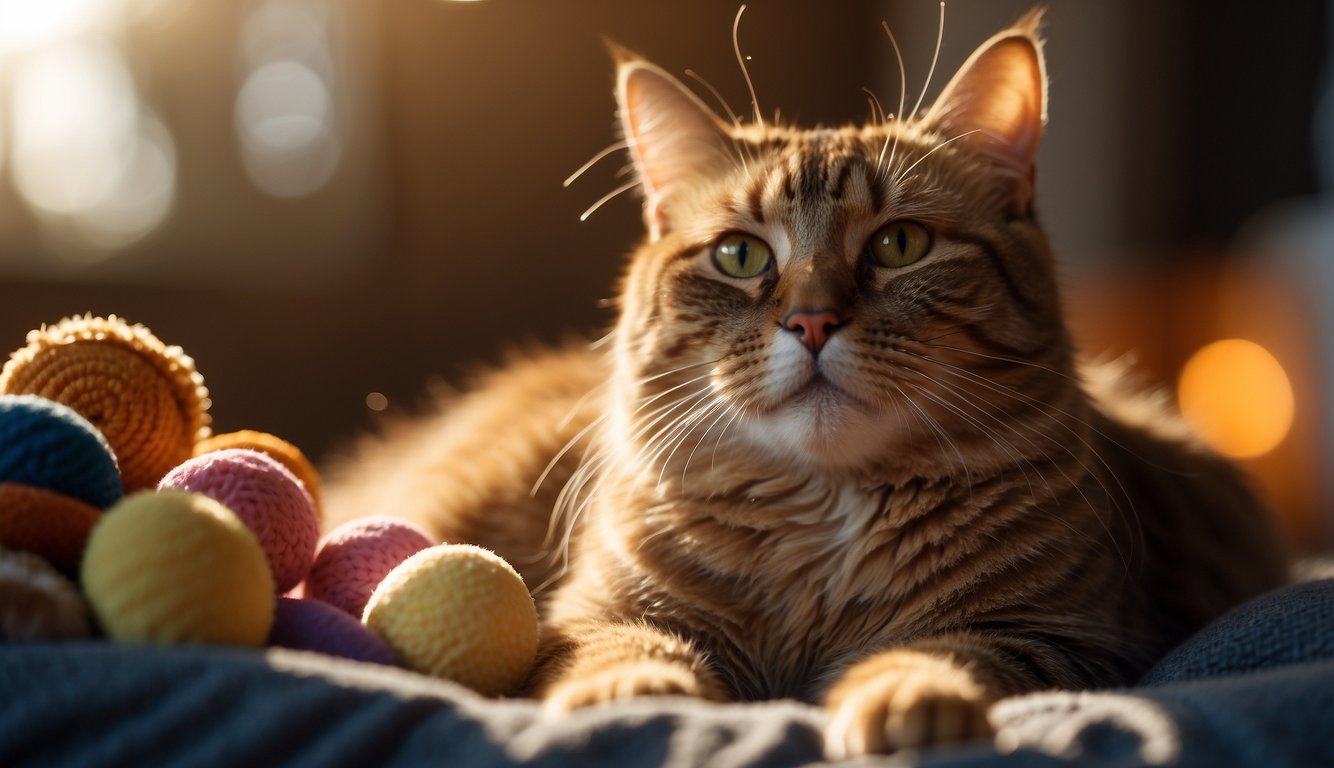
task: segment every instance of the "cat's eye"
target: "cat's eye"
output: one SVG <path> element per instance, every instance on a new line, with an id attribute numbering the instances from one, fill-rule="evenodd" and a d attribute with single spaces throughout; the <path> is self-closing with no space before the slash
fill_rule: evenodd
<path id="1" fill-rule="evenodd" d="M 929 231 L 921 225 L 910 221 L 895 221 L 883 227 L 873 235 L 867 245 L 868 255 L 874 263 L 886 267 L 903 267 L 914 263 L 926 255 L 931 246 L 931 237 Z"/>
<path id="2" fill-rule="evenodd" d="M 754 236 L 742 233 L 734 233 L 723 236 L 713 247 L 713 262 L 723 274 L 736 278 L 752 278 L 760 275 L 768 270 L 773 260 L 771 249 L 764 241 Z"/>

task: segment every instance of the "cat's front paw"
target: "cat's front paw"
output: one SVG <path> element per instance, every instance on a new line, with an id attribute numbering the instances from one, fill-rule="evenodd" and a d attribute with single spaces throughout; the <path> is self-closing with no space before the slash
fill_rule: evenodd
<path id="1" fill-rule="evenodd" d="M 965 669 L 944 660 L 908 651 L 887 654 L 857 667 L 831 690 L 826 703 L 830 720 L 825 732 L 825 752 L 832 760 L 867 754 L 885 753 L 937 744 L 990 738 L 994 731 L 986 716 L 992 699 Z"/>
<path id="2" fill-rule="evenodd" d="M 678 695 L 717 700 L 726 698 L 715 684 L 681 664 L 657 660 L 637 660 L 611 665 L 596 671 L 567 676 L 554 682 L 541 693 L 545 708 L 555 711 L 567 711 L 642 696 Z"/>

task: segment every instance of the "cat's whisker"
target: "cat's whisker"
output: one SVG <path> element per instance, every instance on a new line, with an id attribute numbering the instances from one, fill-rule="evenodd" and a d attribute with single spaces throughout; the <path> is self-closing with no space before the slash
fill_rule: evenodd
<path id="1" fill-rule="evenodd" d="M 981 129 L 974 129 L 954 136 L 939 143 L 926 152 L 902 172 L 896 176 L 893 183 L 897 185 L 903 181 L 918 165 L 939 150 L 954 142 L 975 134 L 982 132 Z"/>
<path id="2" fill-rule="evenodd" d="M 695 80 L 708 90 L 727 115 L 733 127 L 735 134 L 739 137 L 743 129 L 743 123 L 738 116 L 714 86 L 691 69 L 686 69 L 685 74 Z M 746 175 L 750 174 L 747 149 L 738 139 L 728 143 L 735 153 L 743 171 Z"/>
<path id="3" fill-rule="evenodd" d="M 676 452 L 689 436 L 694 433 L 695 429 L 714 412 L 721 410 L 725 413 L 725 404 L 717 400 L 711 400 L 708 405 L 683 421 L 679 435 L 673 439 L 674 445 L 671 451 L 661 462 L 658 485 L 660 487 L 667 471 Z M 685 479 L 685 471 L 683 467 L 682 476 L 683 486 Z M 700 442 L 696 441 L 696 449 Z M 686 462 L 688 468 L 689 456 Z M 690 456 L 694 454 L 693 449 Z"/>
<path id="4" fill-rule="evenodd" d="M 1120 444 L 1092 424 L 1050 403 L 1044 402 L 966 369 L 916 353 L 904 351 L 939 367 L 944 373 L 950 373 L 983 386 L 996 393 L 1024 404 L 1066 431 L 1096 458 L 1105 472 L 1117 485 L 1119 494 L 1113 494 L 1101 479 L 1101 473 L 1093 473 L 1090 467 L 1080 464 L 1087 474 L 1097 477 L 1104 492 L 1116 507 L 1120 509 L 1118 497 L 1126 502 L 1129 516 L 1137 537 L 1142 539 L 1142 527 L 1132 494 L 1119 476 L 1100 453 L 1084 436 L 1070 426 L 1066 421 L 1072 421 L 1115 444 Z M 1052 415 L 1052 410 L 1066 419 L 1059 419 Z"/>
<path id="5" fill-rule="evenodd" d="M 626 140 L 621 140 L 610 145 L 601 150 L 582 165 L 562 182 L 562 187 L 567 188 L 571 186 L 575 181 L 599 162 L 609 156 L 619 151 L 628 149 L 630 143 Z"/>
<path id="6" fill-rule="evenodd" d="M 634 177 L 631 181 L 624 183 L 602 197 L 582 213 L 579 217 L 580 222 L 586 221 L 591 215 L 608 202 L 618 196 L 642 184 L 642 182 L 638 177 Z"/>
<path id="7" fill-rule="evenodd" d="M 742 4 L 739 8 L 734 20 L 732 31 L 732 39 L 734 52 L 750 94 L 755 122 L 762 134 L 765 130 L 765 126 L 756 94 L 746 63 L 739 44 L 739 26 L 742 15 L 746 9 L 746 5 Z"/>
<path id="8" fill-rule="evenodd" d="M 1020 420 L 1000 418 L 974 403 L 962 391 L 935 378 L 930 378 L 934 383 L 956 394 L 960 401 L 966 403 L 1001 427 L 1008 429 L 1045 457 L 1047 453 L 1030 439 L 1020 434 L 1018 430 L 1021 425 L 1035 434 L 1042 434 Z M 1080 476 L 1093 478 L 1101 489 L 1105 498 L 1115 506 L 1119 507 L 1112 492 L 1103 481 L 1099 473 L 1093 472 L 1091 467 L 1071 448 L 1049 436 L 1043 435 L 1050 443 L 1066 452 L 1076 463 L 1082 471 Z M 1059 420 L 1053 418 L 1053 423 L 1065 428 L 1092 454 L 1102 462 L 1104 467 L 1117 483 L 1125 499 L 1131 503 L 1133 515 L 1133 503 L 1120 480 L 1093 447 L 1080 435 Z M 1090 509 L 1097 508 L 1078 484 L 1065 471 L 1061 464 L 1048 458 L 1050 463 L 1078 494 Z M 1124 567 L 1128 574 L 1130 562 L 1108 527 L 1107 523 L 1098 515 L 1099 521 L 1112 545 L 1116 549 Z M 906 368 L 920 374 L 924 375 L 914 369 Z M 970 373 L 963 371 L 955 374 Z M 1052 492 L 1049 482 L 1048 491 Z"/>
<path id="9" fill-rule="evenodd" d="M 871 114 L 871 119 L 874 124 L 883 125 L 887 120 L 886 115 L 878 98 L 874 92 L 868 87 L 862 87 L 862 91 L 867 94 L 868 104 Z"/>
<path id="10" fill-rule="evenodd" d="M 899 102 L 896 114 L 902 122 L 906 103 L 906 72 L 900 48 L 887 22 L 882 21 L 881 25 L 889 38 L 896 57 L 900 77 Z M 877 160 L 877 168 L 887 177 L 888 169 L 892 168 L 895 154 L 898 144 L 899 131 L 891 131 L 886 137 Z M 886 147 L 890 145 L 892 135 L 894 148 L 890 153 L 889 166 L 884 165 Z"/>
<path id="11" fill-rule="evenodd" d="M 939 15 L 938 32 L 934 52 L 927 76 L 917 100 L 908 118 L 916 118 L 927 93 L 937 65 L 943 40 L 943 33 L 945 17 L 945 0 L 941 0 L 939 4 L 940 11 Z"/>
<path id="12" fill-rule="evenodd" d="M 688 456 L 683 466 L 681 479 L 683 488 L 685 484 L 690 464 L 696 454 L 706 441 L 709 434 L 718 423 L 724 418 L 731 414 L 733 410 L 733 406 L 729 403 L 720 400 L 716 401 L 721 407 L 719 414 L 699 438 L 691 452 Z"/>

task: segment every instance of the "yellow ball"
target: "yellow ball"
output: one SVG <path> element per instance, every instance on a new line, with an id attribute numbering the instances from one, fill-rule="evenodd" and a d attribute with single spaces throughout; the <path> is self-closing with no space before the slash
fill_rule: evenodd
<path id="1" fill-rule="evenodd" d="M 365 608 L 363 621 L 393 647 L 405 665 L 414 670 L 456 681 L 486 695 L 497 696 L 513 691 L 524 679 L 536 658 L 537 620 L 535 605 L 522 579 L 508 563 L 490 551 L 470 545 L 439 545 L 417 552 L 391 571 L 374 591 Z"/>
<path id="2" fill-rule="evenodd" d="M 93 529 L 84 554 L 81 577 L 86 596 L 101 627 L 113 639 L 124 642 L 170 644 L 187 643 L 259 646 L 265 642 L 273 622 L 276 589 L 259 540 L 234 513 L 209 497 L 177 490 L 133 494 L 110 509 Z"/>

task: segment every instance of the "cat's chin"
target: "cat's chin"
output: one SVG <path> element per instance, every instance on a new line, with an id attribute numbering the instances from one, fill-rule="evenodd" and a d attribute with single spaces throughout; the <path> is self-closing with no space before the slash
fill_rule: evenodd
<path id="1" fill-rule="evenodd" d="M 859 467 L 871 462 L 888 449 L 887 438 L 903 429 L 897 417 L 875 413 L 854 397 L 826 380 L 817 377 L 788 398 L 781 406 L 758 418 L 749 420 L 745 428 L 749 438 L 768 453 L 780 453 L 783 458 L 828 469 L 846 469 Z"/>

